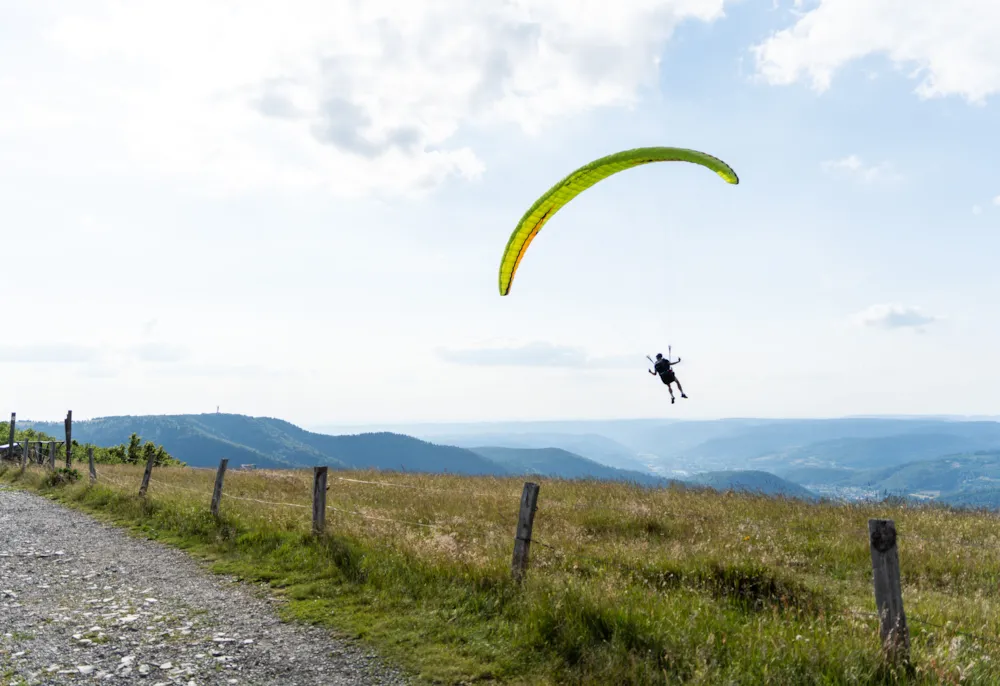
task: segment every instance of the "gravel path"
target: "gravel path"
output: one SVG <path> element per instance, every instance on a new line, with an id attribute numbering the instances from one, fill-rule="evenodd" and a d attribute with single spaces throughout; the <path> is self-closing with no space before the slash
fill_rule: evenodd
<path id="1" fill-rule="evenodd" d="M 327 632 L 311 627 L 280 623 L 265 593 L 252 593 L 253 587 L 206 571 L 182 552 L 151 541 L 135 539 L 84 514 L 32 494 L 0 488 L 0 684 L 144 684 L 148 686 L 230 684 L 297 686 L 319 684 L 403 684 L 406 680 L 368 653 L 332 639 Z"/>

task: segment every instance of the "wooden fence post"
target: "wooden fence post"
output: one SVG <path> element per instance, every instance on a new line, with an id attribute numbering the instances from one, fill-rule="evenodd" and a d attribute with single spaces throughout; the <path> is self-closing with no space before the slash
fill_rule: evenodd
<path id="1" fill-rule="evenodd" d="M 151 453 L 147 461 L 144 472 L 139 492 L 140 497 L 144 497 L 147 491 L 156 456 L 155 453 Z"/>
<path id="2" fill-rule="evenodd" d="M 66 468 L 70 470 L 72 463 L 72 443 L 71 439 L 72 419 L 72 411 L 68 410 L 64 424 L 66 440 Z"/>
<path id="3" fill-rule="evenodd" d="M 515 581 L 521 581 L 524 577 L 527 569 L 533 524 L 539 489 L 537 484 L 530 482 L 526 482 L 523 488 L 516 532 L 512 562 L 512 573 Z"/>
<path id="4" fill-rule="evenodd" d="M 12 411 L 11 415 L 9 429 L 9 435 L 7 457 L 12 460 L 14 456 L 14 443 L 16 419 L 16 413 Z"/>
<path id="5" fill-rule="evenodd" d="M 29 460 L 29 452 L 32 445 L 30 441 L 26 441 L 22 447 L 21 470 L 22 475 L 25 471 Z"/>
<path id="6" fill-rule="evenodd" d="M 222 458 L 220 462 L 217 473 L 211 503 L 211 512 L 214 517 L 219 518 L 219 509 L 223 488 L 224 475 L 226 471 L 228 462 L 228 458 Z"/>
<path id="7" fill-rule="evenodd" d="M 892 662 L 901 659 L 905 662 L 909 659 L 909 636 L 902 600 L 896 529 L 893 520 L 869 519 L 868 524 L 869 531 L 875 601 L 880 620 L 880 636 L 885 654 Z"/>
<path id="8" fill-rule="evenodd" d="M 313 510 L 312 513 L 313 517 L 312 532 L 316 535 L 322 534 L 325 528 L 326 492 L 327 474 L 328 466 L 315 466 L 314 472 Z"/>
<path id="9" fill-rule="evenodd" d="M 49 442 L 49 453 L 48 457 L 49 467 L 50 470 L 54 470 L 55 466 L 56 442 Z"/>
<path id="10" fill-rule="evenodd" d="M 97 478 L 95 463 L 94 458 L 94 446 L 88 446 L 88 453 L 89 471 L 90 483 L 93 484 L 96 482 Z"/>

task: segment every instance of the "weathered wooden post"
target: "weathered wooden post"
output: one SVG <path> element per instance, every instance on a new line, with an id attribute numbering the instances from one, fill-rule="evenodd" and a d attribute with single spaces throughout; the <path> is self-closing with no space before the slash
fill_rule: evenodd
<path id="1" fill-rule="evenodd" d="M 68 410 L 64 423 L 66 440 L 66 468 L 70 470 L 72 462 L 72 443 L 71 439 L 72 419 L 72 411 Z"/>
<path id="2" fill-rule="evenodd" d="M 312 512 L 313 518 L 312 530 L 315 535 L 322 534 L 325 528 L 326 492 L 327 474 L 328 466 L 315 466 L 314 473 L 313 508 Z"/>
<path id="3" fill-rule="evenodd" d="M 154 452 L 151 452 L 147 461 L 143 475 L 139 493 L 140 497 L 145 497 L 153 468 L 156 456 Z"/>
<path id="4" fill-rule="evenodd" d="M 96 482 L 97 478 L 95 463 L 94 458 L 94 446 L 88 446 L 88 453 L 89 471 L 90 483 L 93 484 Z"/>
<path id="5" fill-rule="evenodd" d="M 223 482 L 228 462 L 228 458 L 222 458 L 220 462 L 217 473 L 211 503 L 211 512 L 214 517 L 219 518 L 219 509 L 223 488 Z"/>
<path id="6" fill-rule="evenodd" d="M 904 662 L 909 660 L 909 636 L 902 600 L 896 529 L 893 520 L 869 519 L 868 524 L 869 531 L 875 601 L 880 620 L 880 636 L 885 654 L 893 662 L 900 660 Z"/>
<path id="7" fill-rule="evenodd" d="M 49 470 L 55 470 L 56 442 L 49 442 Z"/>
<path id="8" fill-rule="evenodd" d="M 11 415 L 9 429 L 9 434 L 7 458 L 13 460 L 14 456 L 14 443 L 16 419 L 16 413 L 12 411 Z"/>
<path id="9" fill-rule="evenodd" d="M 25 471 L 28 463 L 29 457 L 29 452 L 31 445 L 31 441 L 26 441 L 22 447 L 21 470 L 22 475 Z"/>
<path id="10" fill-rule="evenodd" d="M 526 482 L 523 488 L 515 538 L 512 565 L 512 573 L 515 581 L 520 581 L 524 578 L 528 563 L 533 524 L 535 514 L 539 488 L 537 484 L 530 482 Z"/>

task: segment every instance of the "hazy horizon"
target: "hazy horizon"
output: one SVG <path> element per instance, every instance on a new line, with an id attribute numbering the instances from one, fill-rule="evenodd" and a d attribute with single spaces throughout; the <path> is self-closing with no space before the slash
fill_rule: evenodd
<path id="1" fill-rule="evenodd" d="M 665 422 L 764 421 L 772 422 L 789 421 L 830 421 L 860 419 L 888 420 L 1000 421 L 1000 415 L 899 414 L 860 415 L 772 416 L 749 415 L 741 416 L 693 417 L 620 416 L 588 417 L 534 417 L 521 419 L 495 418 L 480 420 L 383 421 L 361 422 L 304 422 L 285 416 L 229 412 L 220 410 L 220 414 L 260 418 L 265 417 L 286 421 L 303 429 L 319 432 L 323 429 L 342 429 L 384 427 L 486 426 L 504 424 L 554 424 L 632 422 Z M 157 413 L 146 415 L 138 415 L 134 413 L 116 414 L 86 415 L 74 409 L 74 423 L 111 417 L 130 416 L 193 416 L 218 414 L 214 411 L 204 411 Z M 39 417 L 25 416 L 19 413 L 17 420 L 21 422 L 61 422 L 65 415 L 54 417 Z"/>

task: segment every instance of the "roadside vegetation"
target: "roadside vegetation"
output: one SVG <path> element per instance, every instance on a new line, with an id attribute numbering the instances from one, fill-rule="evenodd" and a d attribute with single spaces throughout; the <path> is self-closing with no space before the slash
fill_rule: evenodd
<path id="1" fill-rule="evenodd" d="M 330 471 L 325 535 L 310 534 L 312 475 L 309 471 L 228 471 L 219 521 L 208 512 L 215 471 L 176 467 L 155 470 L 146 500 L 139 499 L 140 465 L 101 465 L 97 486 L 86 479 L 47 481 L 43 469 L 0 468 L 0 482 L 38 491 L 210 560 L 215 571 L 269 584 L 285 601 L 281 609 L 289 619 L 319 624 L 365 642 L 425 681 L 437 683 L 740 684 L 1000 683 L 1000 519 L 987 513 L 877 502 L 850 506 L 676 487 L 653 489 L 621 483 L 542 479 L 527 578 L 520 586 L 511 580 L 510 561 L 523 479 L 344 471 Z M 911 668 L 889 667 L 881 658 L 866 524 L 869 517 L 894 519 L 898 530 L 904 602 L 911 633 Z"/>
<path id="2" fill-rule="evenodd" d="M 145 465 L 152 454 L 155 458 L 154 462 L 156 466 L 185 466 L 185 463 L 171 456 L 163 447 L 150 440 L 144 441 L 137 433 L 132 433 L 128 442 L 108 447 L 95 446 L 88 443 L 80 444 L 77 440 L 72 440 L 72 457 L 74 463 L 86 463 L 88 459 L 88 452 L 92 447 L 96 464 L 138 464 Z M 15 443 L 34 442 L 65 441 L 65 436 L 58 437 L 30 428 L 24 430 L 15 428 Z M 0 444 L 8 444 L 10 431 L 9 424 L 3 423 L 0 427 Z M 56 461 L 65 464 L 65 448 L 63 444 L 57 452 Z M 48 455 L 48 447 L 44 445 L 42 449 L 46 459 Z"/>

